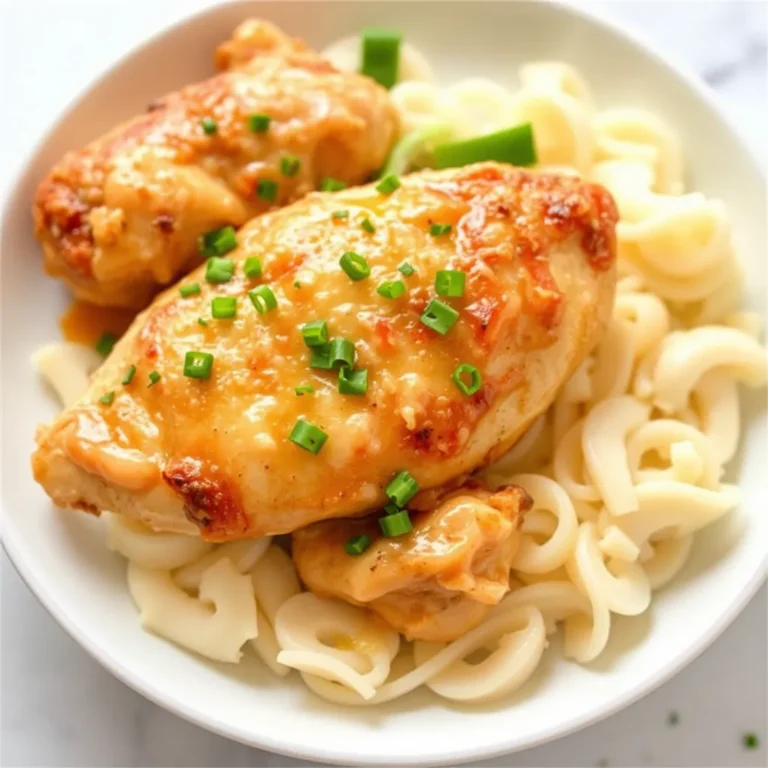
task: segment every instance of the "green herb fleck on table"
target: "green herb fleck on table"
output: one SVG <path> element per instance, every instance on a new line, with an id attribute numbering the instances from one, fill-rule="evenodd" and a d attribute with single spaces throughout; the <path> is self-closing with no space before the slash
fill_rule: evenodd
<path id="1" fill-rule="evenodd" d="M 672 727 L 676 726 L 679 722 L 679 713 L 675 711 L 671 711 L 668 715 L 667 720 L 667 724 Z"/>
<path id="2" fill-rule="evenodd" d="M 743 735 L 742 741 L 743 745 L 746 749 L 753 750 L 759 748 L 760 742 L 758 736 L 753 732 L 748 732 Z"/>

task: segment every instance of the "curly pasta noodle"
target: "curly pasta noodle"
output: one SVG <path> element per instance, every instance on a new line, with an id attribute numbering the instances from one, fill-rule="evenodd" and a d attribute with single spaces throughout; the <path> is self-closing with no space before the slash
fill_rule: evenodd
<path id="1" fill-rule="evenodd" d="M 587 84 L 578 72 L 561 62 L 533 62 L 522 67 L 517 92 L 484 78 L 467 78 L 445 88 L 434 84 L 426 58 L 406 45 L 398 84 L 391 91 L 405 134 L 438 125 L 456 137 L 476 136 L 525 120 L 532 122 L 541 167 L 586 176 L 607 186 L 618 202 L 619 279 L 613 320 L 600 344 L 565 384 L 548 412 L 538 417 L 511 451 L 482 472 L 489 485 L 518 484 L 534 499 L 510 573 L 513 589 L 479 626 L 449 644 L 407 642 L 364 609 L 303 592 L 289 554 L 268 539 L 215 546 L 183 536 L 152 533 L 141 525 L 109 516 L 109 545 L 129 559 L 128 585 L 147 629 L 201 655 L 235 663 L 249 646 L 274 673 L 284 676 L 297 669 L 308 688 L 329 701 L 354 706 L 389 702 L 423 685 L 439 696 L 462 702 L 486 701 L 510 694 L 533 674 L 547 646 L 547 636 L 563 627 L 565 656 L 586 664 L 598 657 L 609 641 L 612 615 L 637 615 L 648 609 L 653 594 L 685 566 L 697 532 L 739 504 L 739 488 L 720 481 L 739 444 L 740 422 L 737 383 L 764 386 L 766 363 L 757 316 L 737 311 L 741 275 L 730 235 L 730 222 L 723 203 L 684 189 L 682 155 L 676 135 L 657 115 L 630 107 L 597 111 Z M 66 405 L 77 399 L 98 362 L 91 351 L 75 345 L 55 345 L 39 352 L 36 363 Z M 356 68 L 360 40 L 351 37 L 329 47 L 328 56 L 341 68 Z"/>

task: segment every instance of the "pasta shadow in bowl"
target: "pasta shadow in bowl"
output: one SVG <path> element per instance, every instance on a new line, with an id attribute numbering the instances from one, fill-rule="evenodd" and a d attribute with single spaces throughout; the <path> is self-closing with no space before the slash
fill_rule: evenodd
<path id="1" fill-rule="evenodd" d="M 761 394 L 747 398 L 740 425 L 732 418 L 735 384 L 722 378 L 692 376 L 693 395 L 680 384 L 690 368 L 678 360 L 676 342 L 704 323 L 721 323 L 726 335 L 704 338 L 704 368 L 739 369 L 723 351 L 735 337 L 748 353 L 755 347 L 736 333 L 746 320 L 722 309 L 735 282 L 732 266 L 740 262 L 746 278 L 742 308 L 765 314 L 765 190 L 760 170 L 703 88 L 622 32 L 568 7 L 538 3 L 455 3 L 436 34 L 433 3 L 252 3 L 224 4 L 178 24 L 127 57 L 71 107 L 32 160 L 8 202 L 2 226 L 3 458 L 3 542 L 24 580 L 69 633 L 114 674 L 158 704 L 208 729 L 259 748 L 335 764 L 441 764 L 480 760 L 548 741 L 607 716 L 648 692 L 694 658 L 734 617 L 763 579 L 768 519 L 759 513 L 766 493 L 765 412 Z M 29 474 L 35 427 L 55 411 L 29 360 L 34 350 L 59 337 L 58 318 L 67 303 L 61 287 L 41 278 L 39 250 L 28 215 L 35 185 L 55 158 L 150 103 L 162 91 L 204 78 L 212 49 L 248 16 L 264 17 L 318 49 L 381 23 L 399 29 L 435 71 L 436 82 L 424 87 L 394 87 L 392 97 L 409 120 L 425 103 L 467 133 L 524 115 L 532 122 L 543 162 L 564 172 L 569 165 L 609 187 L 618 201 L 621 274 L 618 313 L 596 355 L 570 379 L 547 417 L 536 422 L 497 476 L 526 486 L 536 503 L 522 530 L 527 542 L 513 568 L 536 588 L 541 608 L 514 604 L 515 589 L 504 607 L 517 621 L 486 645 L 511 636 L 522 658 L 526 640 L 543 650 L 551 622 L 566 620 L 565 638 L 549 635 L 550 645 L 520 679 L 518 688 L 494 703 L 460 704 L 421 688 L 407 696 L 377 706 L 341 707 L 309 692 L 297 672 L 274 679 L 248 649 L 243 665 L 207 662 L 141 629 L 118 556 L 106 549 L 102 521 L 60 517 Z M 695 505 L 679 494 L 665 508 L 677 527 L 672 537 L 662 524 L 632 529 L 620 514 L 603 514 L 599 462 L 585 473 L 584 433 L 595 427 L 593 416 L 610 399 L 609 424 L 629 418 L 630 426 L 600 454 L 606 465 L 623 458 L 631 492 L 643 472 L 694 488 Z M 573 604 L 545 604 L 549 583 L 598 617 L 593 624 L 573 620 Z M 736 508 L 701 534 L 678 513 L 689 508 L 708 510 L 713 519 L 730 505 Z M 453 695 L 461 694 L 467 669 L 449 664 L 451 674 L 428 681 Z M 743 501 L 711 471 L 728 462 L 739 439 L 742 446 L 726 478 L 740 487 Z M 567 545 L 546 547 L 565 518 L 571 521 Z M 585 584 L 594 574 L 612 599 L 599 601 Z M 668 342 L 663 366 L 656 368 L 647 354 Z M 517 71 L 528 63 L 563 59 L 571 66 L 537 67 Z M 658 406 L 676 422 L 660 435 Z M 638 617 L 614 617 L 646 608 L 654 587 L 652 606 Z M 609 156 L 592 163 L 595 144 Z M 725 406 L 728 418 L 718 418 L 713 402 Z M 562 462 L 552 461 L 555 442 L 562 451 Z M 703 446 L 711 444 L 719 451 L 713 461 Z M 669 151 L 682 136 L 682 156 Z M 25 317 L 25 334 L 16 333 L 19 317 Z M 241 574 L 229 572 L 230 583 L 242 584 Z M 585 662 L 563 660 L 563 650 Z M 421 647 L 426 662 L 434 648 Z"/>

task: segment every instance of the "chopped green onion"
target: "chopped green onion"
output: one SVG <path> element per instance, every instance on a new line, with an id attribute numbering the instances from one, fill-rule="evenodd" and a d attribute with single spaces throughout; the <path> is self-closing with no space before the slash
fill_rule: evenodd
<path id="1" fill-rule="evenodd" d="M 344 182 L 330 177 L 326 177 L 321 180 L 320 190 L 326 192 L 331 192 L 340 191 L 347 188 L 348 185 Z"/>
<path id="2" fill-rule="evenodd" d="M 376 230 L 375 226 L 372 223 L 369 218 L 365 218 L 361 223 L 361 227 L 367 232 L 373 234 Z"/>
<path id="3" fill-rule="evenodd" d="M 148 388 L 150 388 L 156 384 L 161 379 L 161 375 L 156 371 L 151 371 L 148 376 L 149 380 Z"/>
<path id="4" fill-rule="evenodd" d="M 431 236 L 435 237 L 439 237 L 450 233 L 452 228 L 451 224 L 443 224 L 433 223 L 430 227 L 429 231 Z"/>
<path id="5" fill-rule="evenodd" d="M 420 319 L 423 324 L 442 335 L 446 335 L 456 322 L 460 314 L 450 306 L 439 300 L 432 299 Z"/>
<path id="6" fill-rule="evenodd" d="M 400 507 L 396 504 L 392 502 L 390 502 L 384 505 L 384 510 L 387 515 L 397 514 L 400 510 Z"/>
<path id="7" fill-rule="evenodd" d="M 247 123 L 248 128 L 251 132 L 258 133 L 263 133 L 268 131 L 271 121 L 271 117 L 267 115 L 256 113 L 248 116 Z"/>
<path id="8" fill-rule="evenodd" d="M 347 395 L 366 395 L 368 388 L 368 373 L 367 369 L 354 369 L 344 366 L 339 370 L 338 379 L 338 389 L 339 393 Z"/>
<path id="9" fill-rule="evenodd" d="M 209 324 L 204 318 L 200 317 L 196 320 L 199 325 L 207 327 Z"/>
<path id="10" fill-rule="evenodd" d="M 475 138 L 438 145 L 433 150 L 433 165 L 437 168 L 459 167 L 483 161 L 497 161 L 519 166 L 529 166 L 536 163 L 537 159 L 531 122 Z"/>
<path id="11" fill-rule="evenodd" d="M 401 510 L 393 514 L 390 514 L 380 517 L 378 521 L 383 534 L 387 537 L 396 537 L 404 535 L 412 531 L 413 527 L 407 510 Z"/>
<path id="12" fill-rule="evenodd" d="M 105 357 L 109 355 L 118 339 L 112 332 L 104 332 L 97 341 L 96 345 L 96 349 L 98 353 Z"/>
<path id="13" fill-rule="evenodd" d="M 211 304 L 211 313 L 213 318 L 218 319 L 231 319 L 236 316 L 237 306 L 237 301 L 236 297 L 222 296 L 217 296 L 212 299 Z"/>
<path id="14" fill-rule="evenodd" d="M 331 217 L 335 220 L 339 220 L 346 219 L 349 217 L 349 210 L 342 209 L 333 212 Z"/>
<path id="15" fill-rule="evenodd" d="M 301 283 L 299 280 L 295 280 L 292 285 L 296 289 L 300 289 L 301 287 Z"/>
<path id="16" fill-rule="evenodd" d="M 331 353 L 331 344 L 326 344 L 324 345 L 310 348 L 309 366 L 312 368 L 324 370 L 331 370 L 333 367 L 333 361 Z"/>
<path id="17" fill-rule="evenodd" d="M 375 187 L 378 192 L 382 194 L 389 195 L 398 189 L 401 185 L 398 177 L 393 174 L 389 174 L 381 179 L 381 180 Z"/>
<path id="18" fill-rule="evenodd" d="M 267 201 L 273 202 L 277 199 L 278 193 L 278 185 L 275 181 L 267 179 L 259 179 L 257 182 L 257 186 L 256 193 L 258 198 Z"/>
<path id="19" fill-rule="evenodd" d="M 755 749 L 759 747 L 759 739 L 757 735 L 753 732 L 749 732 L 744 734 L 743 739 L 743 744 L 745 748 L 750 749 Z"/>
<path id="20" fill-rule="evenodd" d="M 457 366 L 452 375 L 452 378 L 455 384 L 464 395 L 469 396 L 476 394 L 480 389 L 482 385 L 482 377 L 478 369 L 470 364 L 464 363 Z M 469 385 L 463 380 L 465 376 L 469 376 Z"/>
<path id="21" fill-rule="evenodd" d="M 416 160 L 425 155 L 428 148 L 435 140 L 446 140 L 450 138 L 452 131 L 450 125 L 440 124 L 431 124 L 410 132 L 399 141 L 393 149 L 382 172 L 382 176 L 393 174 L 404 174 L 410 170 Z"/>
<path id="22" fill-rule="evenodd" d="M 416 270 L 410 263 L 406 262 L 402 262 L 397 268 L 405 277 L 410 276 L 414 274 Z"/>
<path id="23" fill-rule="evenodd" d="M 315 390 L 311 385 L 302 385 L 294 388 L 295 394 L 298 396 L 302 396 L 305 394 L 314 394 Z"/>
<path id="24" fill-rule="evenodd" d="M 346 252 L 340 259 L 339 264 L 346 274 L 354 281 L 358 281 L 368 277 L 371 271 L 370 267 L 366 259 L 362 256 L 354 252 Z"/>
<path id="25" fill-rule="evenodd" d="M 437 294 L 441 296 L 454 298 L 463 296 L 465 291 L 465 285 L 466 275 L 464 272 L 456 270 L 439 270 L 436 275 L 435 286 Z"/>
<path id="26" fill-rule="evenodd" d="M 292 155 L 284 155 L 280 161 L 280 168 L 281 172 L 284 176 L 291 177 L 295 176 L 299 172 L 301 165 L 301 161 L 296 157 Z"/>
<path id="27" fill-rule="evenodd" d="M 101 396 L 98 400 L 101 403 L 108 406 L 112 404 L 115 396 L 115 391 L 110 391 Z"/>
<path id="28" fill-rule="evenodd" d="M 201 293 L 201 287 L 199 283 L 196 282 L 186 285 L 180 287 L 180 295 L 185 298 L 194 295 Z"/>
<path id="29" fill-rule="evenodd" d="M 675 711 L 671 711 L 668 715 L 667 720 L 667 724 L 671 726 L 676 726 L 679 722 L 679 714 Z"/>
<path id="30" fill-rule="evenodd" d="M 261 277 L 262 273 L 262 267 L 261 260 L 257 257 L 253 256 L 247 258 L 244 265 L 244 272 L 247 278 L 254 279 Z"/>
<path id="31" fill-rule="evenodd" d="M 136 364 L 132 364 L 127 370 L 123 378 L 121 383 L 124 385 L 129 385 L 133 379 L 137 370 Z"/>
<path id="32" fill-rule="evenodd" d="M 408 471 L 403 470 L 397 474 L 387 486 L 385 490 L 387 497 L 400 507 L 404 507 L 415 495 L 419 488 L 419 484 Z"/>
<path id="33" fill-rule="evenodd" d="M 214 135 L 217 131 L 217 125 L 216 121 L 209 117 L 201 118 L 200 124 L 202 129 L 205 134 L 210 135 Z"/>
<path id="34" fill-rule="evenodd" d="M 261 315 L 269 311 L 277 308 L 277 300 L 273 291 L 268 285 L 261 285 L 248 292 L 248 296 L 256 309 Z"/>
<path id="35" fill-rule="evenodd" d="M 344 366 L 353 367 L 355 360 L 355 348 L 353 343 L 343 338 L 333 338 L 330 343 L 330 355 L 332 367 L 337 368 Z"/>
<path id="36" fill-rule="evenodd" d="M 362 58 L 361 73 L 372 78 L 386 88 L 391 88 L 397 81 L 399 68 L 400 48 L 402 36 L 399 31 L 373 28 L 365 28 L 362 33 Z"/>
<path id="37" fill-rule="evenodd" d="M 320 428 L 308 422 L 298 419 L 288 438 L 297 445 L 314 454 L 318 454 L 329 436 Z"/>
<path id="38" fill-rule="evenodd" d="M 406 289 L 404 283 L 400 280 L 395 281 L 387 281 L 378 286 L 377 293 L 385 298 L 392 299 L 398 298 L 404 294 Z"/>
<path id="39" fill-rule="evenodd" d="M 226 226 L 219 229 L 210 231 L 200 236 L 199 245 L 199 250 L 201 254 L 209 257 L 216 256 L 222 256 L 237 247 L 237 240 L 234 227 L 230 226 Z"/>
<path id="40" fill-rule="evenodd" d="M 309 347 L 317 347 L 322 346 L 328 343 L 329 338 L 327 322 L 323 320 L 317 320 L 303 325 L 301 331 L 305 344 Z"/>
<path id="41" fill-rule="evenodd" d="M 350 538 L 345 544 L 344 547 L 346 553 L 352 556 L 360 556 L 369 548 L 372 542 L 371 538 L 365 534 L 360 534 Z"/>
<path id="42" fill-rule="evenodd" d="M 226 283 L 231 279 L 234 273 L 234 264 L 233 260 L 227 257 L 210 257 L 206 263 L 205 277 L 208 282 L 214 284 Z"/>
<path id="43" fill-rule="evenodd" d="M 199 379 L 206 379 L 210 378 L 212 368 L 214 360 L 214 356 L 209 353 L 197 351 L 188 351 L 185 356 L 183 372 L 184 376 Z"/>

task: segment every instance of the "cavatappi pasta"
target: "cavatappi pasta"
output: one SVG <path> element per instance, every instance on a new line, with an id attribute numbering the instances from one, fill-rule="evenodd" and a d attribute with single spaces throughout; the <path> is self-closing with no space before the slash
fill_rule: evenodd
<path id="1" fill-rule="evenodd" d="M 740 429 L 737 383 L 762 387 L 766 378 L 765 351 L 759 342 L 760 318 L 738 310 L 741 274 L 732 244 L 728 214 L 721 202 L 684 189 L 682 159 L 677 136 L 657 115 L 630 107 L 597 111 L 585 80 L 570 66 L 557 62 L 529 63 L 520 70 L 520 88 L 514 92 L 491 80 L 473 77 L 443 88 L 433 84 L 429 63 L 415 48 L 406 47 L 399 82 L 391 91 L 405 133 L 437 124 L 457 138 L 478 135 L 526 121 L 532 122 L 541 168 L 582 175 L 606 185 L 618 202 L 619 281 L 612 325 L 598 347 L 563 388 L 552 406 L 505 456 L 482 472 L 490 486 L 518 483 L 534 500 L 512 568 L 513 589 L 478 627 L 450 644 L 404 641 L 363 609 L 303 592 L 289 555 L 269 539 L 216 546 L 183 536 L 151 533 L 140 525 L 107 515 L 109 546 L 128 558 L 128 585 L 146 629 L 209 658 L 236 663 L 249 645 L 278 676 L 297 670 L 309 688 L 326 699 L 349 705 L 369 705 L 392 700 L 424 685 L 447 699 L 476 702 L 502 697 L 521 685 L 535 670 L 552 633 L 563 627 L 565 656 L 585 663 L 596 659 L 607 645 L 613 615 L 638 615 L 648 608 L 654 591 L 668 582 L 686 564 L 695 533 L 739 504 L 739 487 L 722 482 L 725 465 L 737 451 Z M 37 355 L 38 366 L 66 405 L 78 397 L 98 361 L 90 351 L 68 343 L 47 348 Z M 326 52 L 339 67 L 355 68 L 359 43 L 356 37 L 337 43 Z"/>

